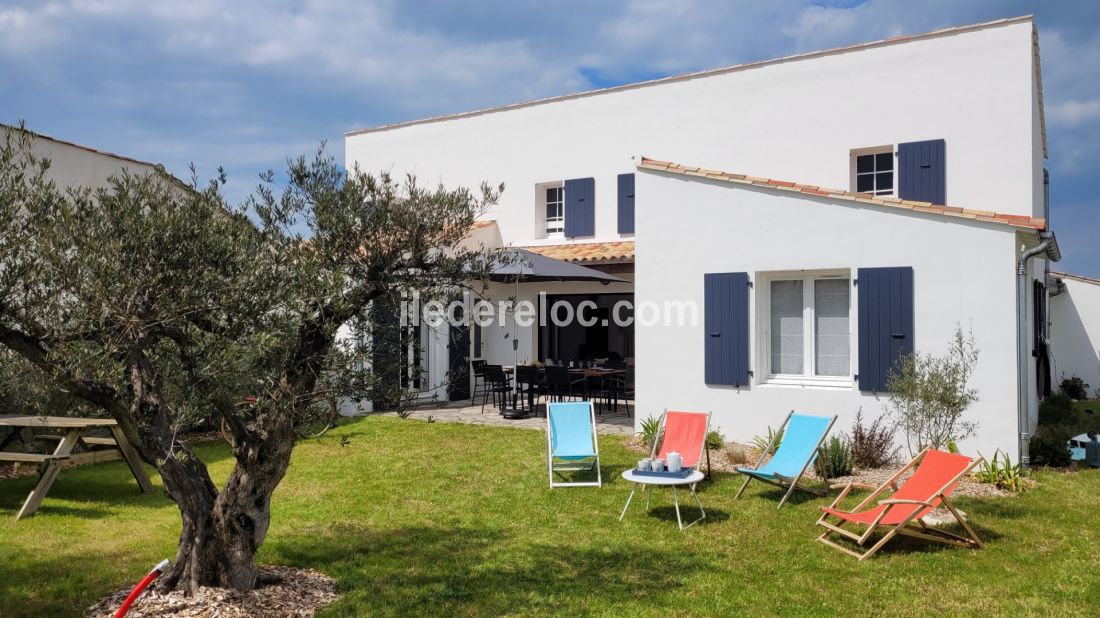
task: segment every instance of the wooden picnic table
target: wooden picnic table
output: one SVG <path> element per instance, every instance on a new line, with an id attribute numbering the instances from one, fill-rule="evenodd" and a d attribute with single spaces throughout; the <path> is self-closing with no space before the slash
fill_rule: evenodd
<path id="1" fill-rule="evenodd" d="M 30 516 L 36 512 L 63 467 L 123 458 L 144 494 L 154 493 L 154 488 L 144 469 L 138 456 L 115 421 L 107 419 L 0 414 L 0 428 L 11 428 L 9 434 L 0 441 L 0 461 L 46 464 L 38 483 L 16 515 L 16 520 Z M 19 437 L 24 445 L 37 447 L 39 452 L 6 450 Z M 110 431 L 112 438 L 89 435 L 94 429 L 106 429 Z M 62 430 L 62 436 L 36 432 L 36 429 Z M 84 452 L 72 453 L 78 443 L 83 444 Z"/>

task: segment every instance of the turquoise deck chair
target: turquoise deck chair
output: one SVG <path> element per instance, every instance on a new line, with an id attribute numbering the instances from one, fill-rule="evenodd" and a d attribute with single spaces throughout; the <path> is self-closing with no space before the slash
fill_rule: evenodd
<path id="1" fill-rule="evenodd" d="M 782 436 L 778 449 L 773 457 L 764 465 L 763 461 L 774 445 L 775 437 L 762 455 L 755 468 L 737 468 L 737 471 L 747 477 L 734 499 L 739 498 L 753 478 L 788 490 L 777 506 L 781 508 L 795 489 L 817 495 L 824 496 L 826 492 L 799 484 L 799 480 L 817 456 L 820 448 L 837 417 L 824 417 L 799 414 L 792 411 L 785 420 L 777 436 Z"/>
<path id="2" fill-rule="evenodd" d="M 598 445 L 593 406 L 591 402 L 564 402 L 547 404 L 547 463 L 550 487 L 581 486 L 602 486 Z M 555 480 L 555 474 L 564 477 L 561 472 L 595 470 L 597 480 L 580 482 L 563 480 Z"/>

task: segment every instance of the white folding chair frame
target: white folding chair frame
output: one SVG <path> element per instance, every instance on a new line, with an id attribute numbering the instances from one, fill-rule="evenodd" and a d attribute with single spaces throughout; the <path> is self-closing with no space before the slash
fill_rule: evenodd
<path id="1" fill-rule="evenodd" d="M 591 401 L 583 402 L 588 404 L 592 433 L 592 438 L 595 455 L 587 463 L 577 462 L 565 462 L 554 465 L 553 443 L 552 439 L 551 408 L 552 403 L 548 402 L 546 418 L 547 427 L 546 431 L 547 447 L 547 468 L 550 487 L 602 487 L 602 480 L 598 442 L 598 432 L 596 426 L 594 407 Z M 555 480 L 555 472 L 588 471 L 595 470 L 597 478 L 595 482 L 589 481 L 580 482 Z M 581 402 L 569 402 L 572 404 Z"/>

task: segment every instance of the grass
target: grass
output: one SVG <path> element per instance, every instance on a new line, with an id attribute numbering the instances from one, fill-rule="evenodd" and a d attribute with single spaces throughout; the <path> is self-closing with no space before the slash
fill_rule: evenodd
<path id="1" fill-rule="evenodd" d="M 615 437 L 602 438 L 605 487 L 547 489 L 543 453 L 546 438 L 539 432 L 372 417 L 347 423 L 319 440 L 302 444 L 273 502 L 273 526 L 258 559 L 262 562 L 316 568 L 336 578 L 344 595 L 323 616 L 394 615 L 668 615 L 795 614 L 912 615 L 1075 614 L 1092 605 L 1100 591 L 1094 551 L 1100 539 L 1100 515 L 1093 498 L 1100 493 L 1100 471 L 1038 473 L 1039 488 L 1018 498 L 993 500 L 958 499 L 988 547 L 980 552 L 902 539 L 862 564 L 814 541 L 818 498 L 798 498 L 777 512 L 778 491 L 755 483 L 737 503 L 732 500 L 739 479 L 721 474 L 700 492 L 708 517 L 704 524 L 678 532 L 668 494 L 657 493 L 651 512 L 636 502 L 622 523 L 616 520 L 629 488 L 617 474 L 638 459 Z M 135 581 L 161 558 L 172 556 L 179 526 L 174 505 L 161 495 L 141 496 L 120 461 L 64 471 L 36 517 L 16 523 L 12 518 L 34 479 L 0 480 L 0 615 L 78 616 L 102 595 Z M 230 464 L 226 448 L 212 443 L 198 448 L 216 477 L 225 478 Z"/>

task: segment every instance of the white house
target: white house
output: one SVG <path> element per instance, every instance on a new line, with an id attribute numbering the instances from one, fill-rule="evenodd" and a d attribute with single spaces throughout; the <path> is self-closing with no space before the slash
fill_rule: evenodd
<path id="1" fill-rule="evenodd" d="M 1031 17 L 1019 17 L 534 101 L 350 132 L 346 137 L 346 163 L 368 171 L 386 170 L 452 186 L 505 182 L 506 192 L 475 233 L 490 246 L 517 246 L 613 272 L 633 283 L 609 285 L 559 283 L 521 286 L 521 297 L 587 298 L 606 308 L 619 298 L 632 298 L 635 309 L 673 307 L 618 334 L 601 327 L 573 332 L 552 325 L 482 331 L 472 355 L 510 365 L 514 333 L 523 359 L 568 359 L 615 352 L 636 362 L 636 423 L 667 408 L 711 409 L 717 426 L 729 438 L 745 440 L 781 423 L 788 410 L 838 415 L 845 430 L 861 407 L 866 417 L 881 414 L 885 374 L 899 355 L 912 350 L 943 352 L 957 326 L 972 331 L 982 352 L 972 383 L 981 398 L 968 414 L 980 424 L 978 435 L 960 446 L 970 452 L 1016 451 L 1034 428 L 1042 382 L 1048 257 L 1058 260 L 1058 246 L 1049 230 L 1044 167 L 1046 145 L 1037 31 Z M 690 305 L 696 308 L 695 321 L 665 323 Z M 445 356 L 448 350 L 428 337 L 426 356 Z M 439 383 L 448 362 L 439 361 L 425 388 Z"/>
<path id="2" fill-rule="evenodd" d="M 1055 382 L 1077 376 L 1090 386 L 1089 393 L 1092 397 L 1100 388 L 1100 279 L 1052 271 L 1054 282 L 1050 289 L 1050 309 L 1052 361 L 1051 373 Z"/>
<path id="3" fill-rule="evenodd" d="M 26 129 L 33 137 L 32 152 L 37 156 L 50 159 L 50 167 L 46 175 L 60 187 L 81 187 L 94 189 L 104 187 L 110 177 L 120 175 L 124 170 L 132 174 L 142 174 L 154 172 L 160 165 L 63 140 Z M 0 133 L 19 130 L 17 127 L 0 123 Z"/>

